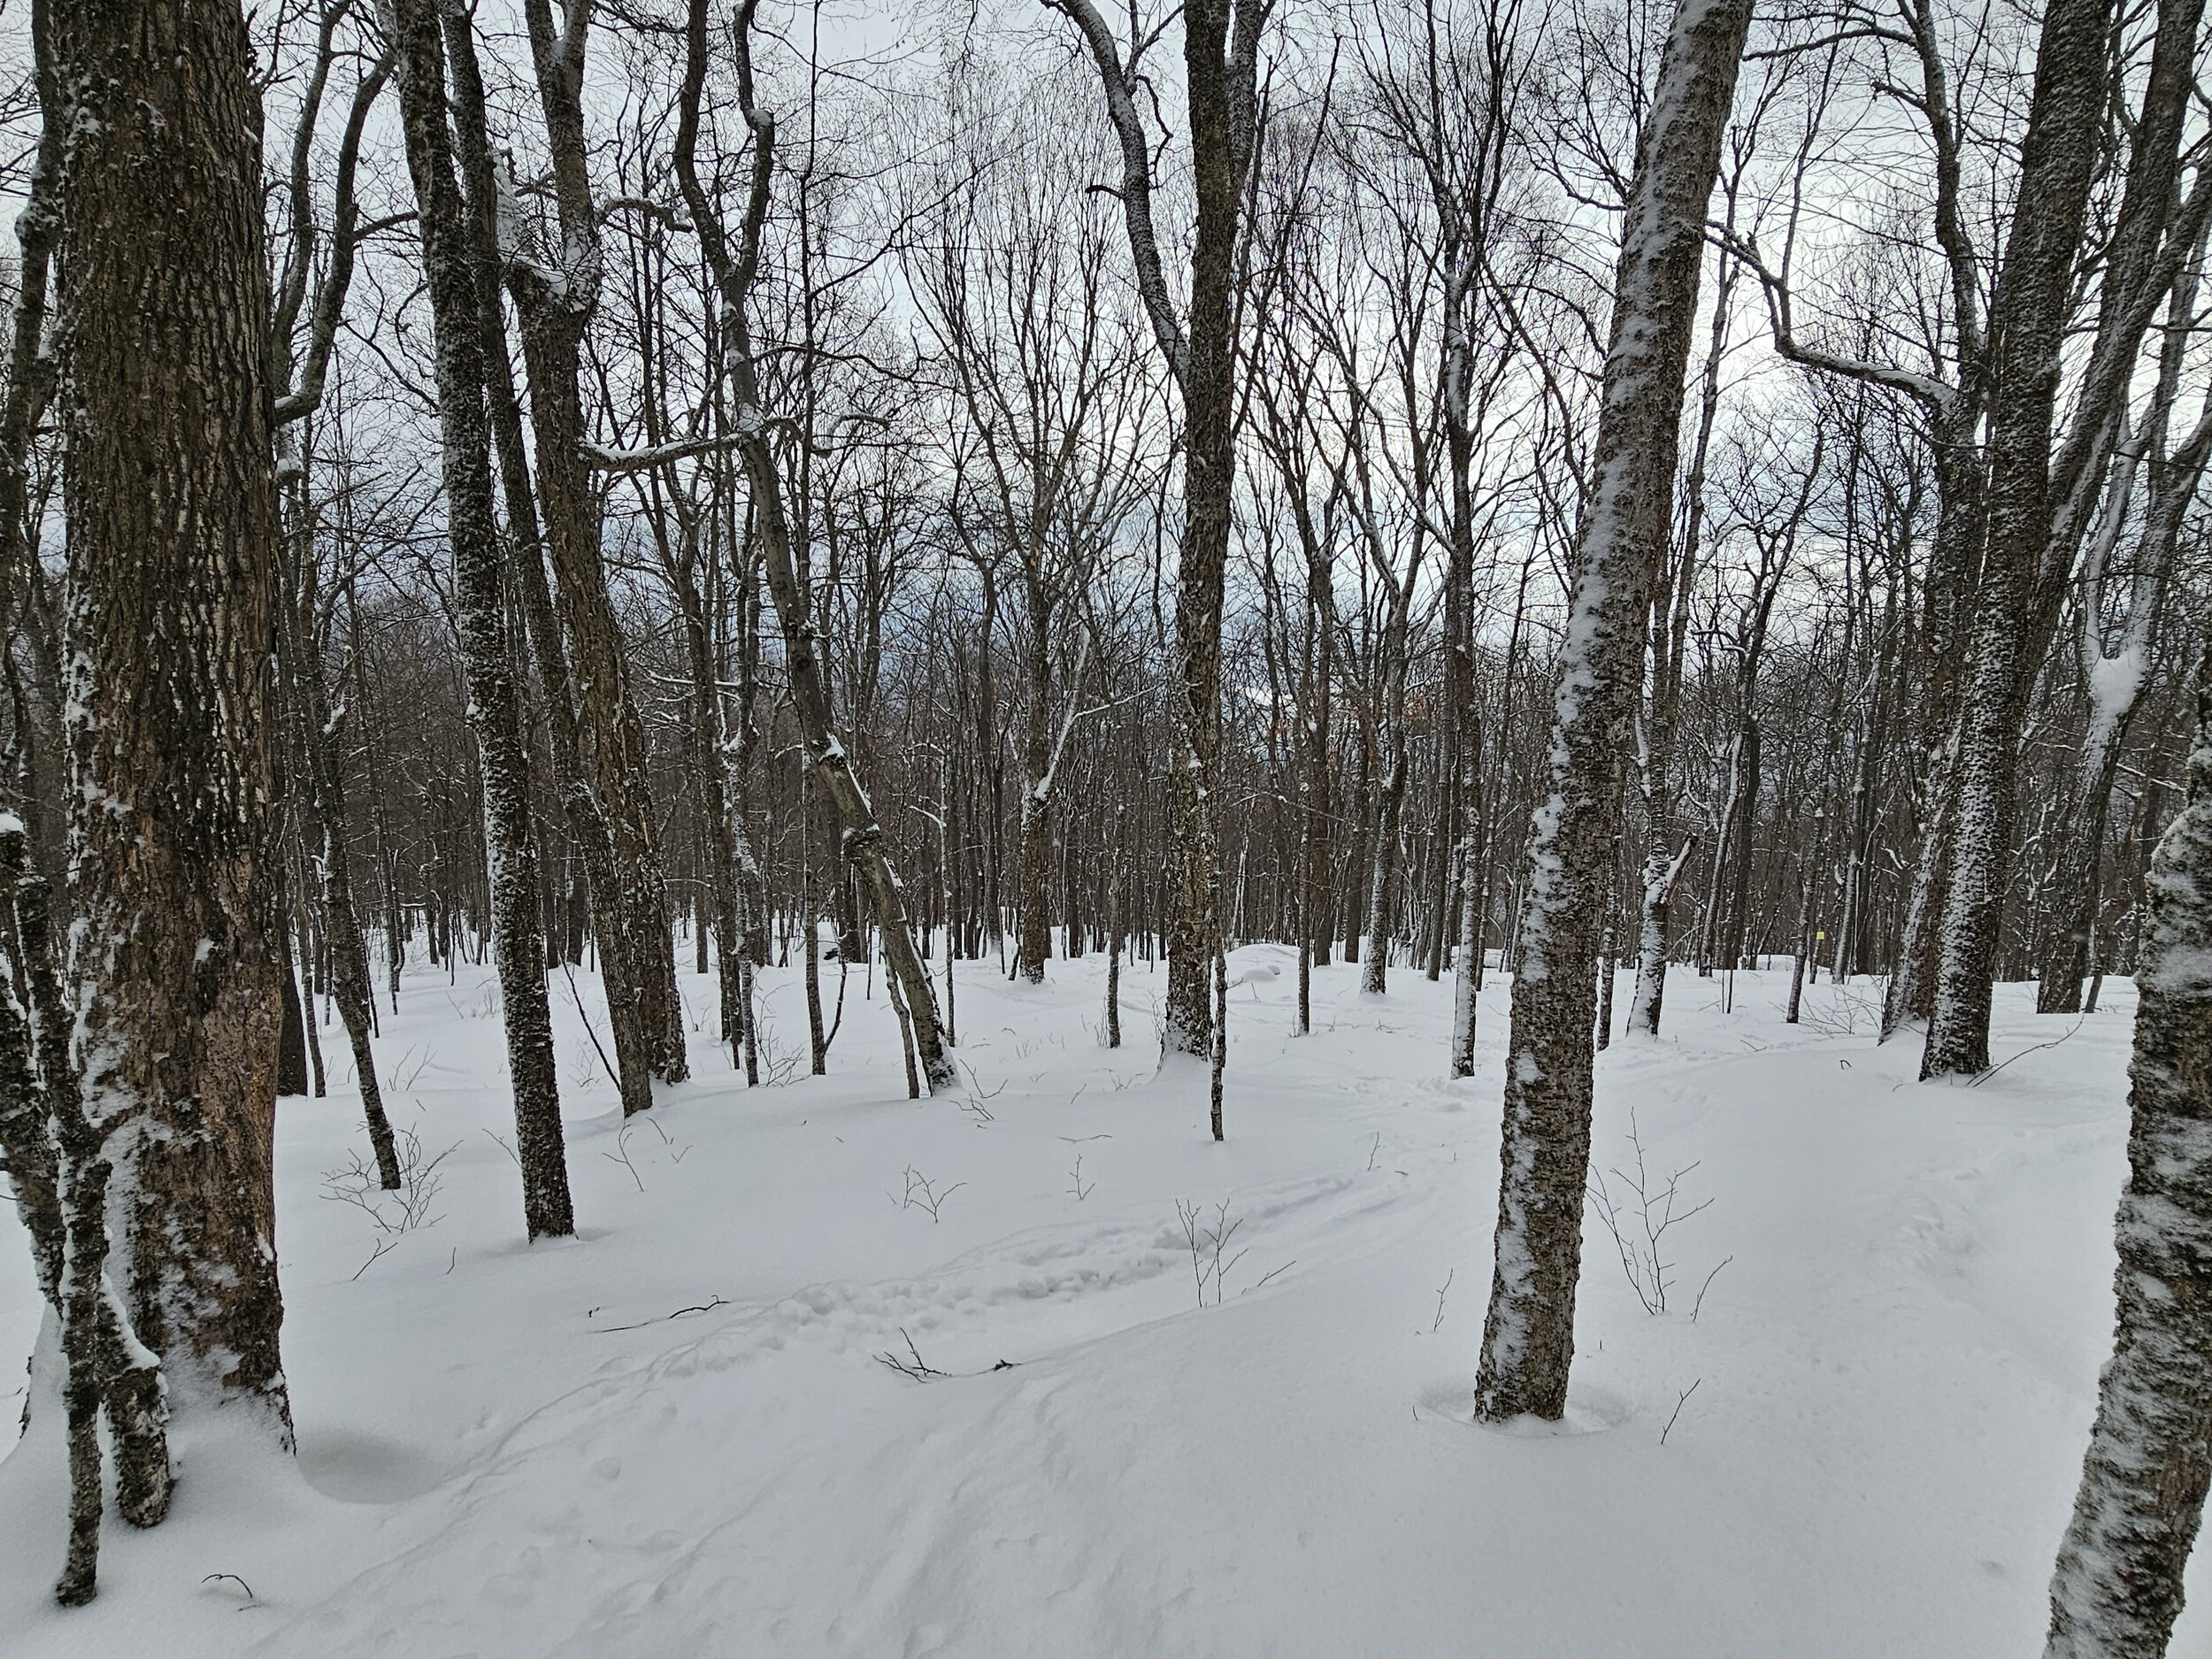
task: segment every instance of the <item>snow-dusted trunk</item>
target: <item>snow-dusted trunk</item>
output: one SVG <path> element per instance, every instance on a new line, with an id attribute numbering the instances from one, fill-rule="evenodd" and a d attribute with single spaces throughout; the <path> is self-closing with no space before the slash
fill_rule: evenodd
<path id="1" fill-rule="evenodd" d="M 2122 457 L 2104 510 L 2106 518 L 2088 549 L 2079 611 L 2079 654 L 2089 695 L 2087 727 L 2075 763 L 2065 841 L 2053 873 L 2045 948 L 2039 974 L 2038 1012 L 2081 1012 L 2083 979 L 2089 973 L 2109 803 L 2126 733 L 2151 684 L 2152 644 L 2162 615 L 2183 519 L 2194 501 L 2212 446 L 2212 410 L 2202 413 L 2196 426 L 2170 456 L 2163 452 L 2193 333 L 2199 281 L 2192 270 L 2174 284 L 2152 411 L 2137 446 Z M 2147 502 L 2127 572 L 2116 572 L 2110 557 L 2128 511 L 2137 472 L 2147 474 Z M 2102 627 L 2110 590 L 2124 582 L 2128 589 L 2128 619 L 2116 650 L 2107 652 Z"/>
<path id="2" fill-rule="evenodd" d="M 932 1094 L 945 1092 L 958 1083 L 932 984 L 916 945 L 902 886 L 891 864 L 872 803 L 833 728 L 830 692 L 808 591 L 797 574 L 780 471 L 761 399 L 748 312 L 769 205 L 775 157 L 775 121 L 757 104 L 749 51 L 756 0 L 744 0 L 733 26 L 741 112 L 755 142 L 749 193 L 739 241 L 733 246 L 719 213 L 698 178 L 695 157 L 708 54 L 706 0 L 691 0 L 686 24 L 686 65 L 674 151 L 675 172 L 722 303 L 721 319 L 726 342 L 726 367 L 766 582 L 782 629 L 787 689 L 806 758 L 805 776 L 826 790 L 841 828 L 841 850 L 868 894 L 887 969 L 900 979 L 924 1079 Z M 814 918 L 805 918 L 812 949 Z"/>
<path id="3" fill-rule="evenodd" d="M 572 677 L 545 565 L 532 472 L 501 303 L 503 262 L 498 245 L 498 188 L 486 123 L 484 93 L 469 13 L 455 8 L 440 9 L 442 38 L 449 56 L 453 156 L 461 180 L 484 373 L 485 405 L 507 510 L 506 549 L 541 689 L 554 776 L 569 831 L 585 870 L 585 887 L 616 1052 L 617 1078 L 626 1114 L 650 1107 L 650 1046 L 634 1006 L 636 976 L 629 965 L 628 931 L 623 921 L 613 827 L 586 772 Z M 582 961 L 582 913 L 571 877 L 565 962 Z"/>
<path id="4" fill-rule="evenodd" d="M 1477 1032 L 1477 997 L 1480 983 L 1483 814 L 1479 782 L 1482 755 L 1480 712 L 1475 697 L 1471 641 L 1471 603 L 1454 647 L 1455 716 L 1459 730 L 1456 760 L 1463 814 L 1458 841 L 1451 855 L 1457 866 L 1459 903 L 1456 910 L 1450 1067 L 1453 1077 L 1472 1075 Z"/>
<path id="5" fill-rule="evenodd" d="M 1033 984 L 1042 983 L 1050 948 L 1052 915 L 1050 899 L 1053 757 L 1051 754 L 1049 600 L 1041 580 L 1029 582 L 1028 699 L 1022 753 L 1024 776 L 1018 830 L 1018 879 L 1019 883 L 1017 958 L 1019 974 Z"/>
<path id="6" fill-rule="evenodd" d="M 1050 882 L 1051 826 L 1048 796 L 1040 793 L 1045 780 L 1033 772 L 1024 779 L 1018 826 L 1018 876 L 1019 894 L 1017 929 L 1017 973 L 1033 985 L 1043 982 L 1051 933 Z"/>
<path id="7" fill-rule="evenodd" d="M 733 1063 L 744 1068 L 749 1084 L 758 1083 L 757 1039 L 755 1032 L 754 962 L 749 949 L 754 905 L 763 879 L 743 817 L 743 780 L 735 768 L 734 747 L 726 729 L 723 689 L 709 623 L 707 600 L 695 578 L 700 557 L 695 520 L 684 527 L 690 547 L 678 595 L 689 669 L 688 707 L 693 770 L 699 797 L 713 915 L 724 1040 L 731 1045 Z"/>
<path id="8" fill-rule="evenodd" d="M 46 882 L 34 870 L 22 820 L 0 817 L 0 1157 L 32 1244 L 35 1277 L 58 1328 L 71 1484 L 69 1550 L 55 1594 L 65 1604 L 81 1604 L 94 1595 L 104 1492 L 99 1421 L 104 1411 L 112 1446 L 119 1511 L 134 1525 L 150 1526 L 165 1517 L 174 1481 L 166 1440 L 166 1404 L 158 1362 L 138 1340 L 106 1270 L 111 1244 L 107 1210 L 112 1171 L 104 1135 L 87 1117 L 70 1041 L 73 1021 L 60 992 Z"/>
<path id="9" fill-rule="evenodd" d="M 494 950 L 500 983 L 527 1236 L 565 1236 L 574 1232 L 551 1038 L 543 942 L 539 929 L 538 860 L 515 655 L 507 618 L 505 583 L 495 523 L 485 411 L 486 368 L 477 272 L 446 122 L 444 56 L 432 0 L 391 0 L 403 132 L 433 320 L 448 539 L 452 558 L 454 606 L 480 770 Z"/>
<path id="10" fill-rule="evenodd" d="M 1993 985 L 2011 854 L 2020 730 L 2047 626 L 2040 625 L 2039 579 L 2053 526 L 2049 467 L 2058 364 L 2108 82 L 2109 0 L 2055 0 L 2044 15 L 2016 205 L 1992 310 L 2001 324 L 1995 343 L 1986 538 L 1962 716 L 1949 884 L 1938 933 L 1935 997 L 1921 1070 L 1924 1078 L 1985 1071 Z"/>
<path id="11" fill-rule="evenodd" d="M 2052 1584 L 2047 1659 L 2160 1659 L 2183 1602 L 2183 1580 L 2212 1469 L 2212 651 L 2198 666 L 2196 737 L 2187 766 L 2187 798 L 2152 858 L 2131 1079 L 2130 1178 L 2117 1206 L 2117 1326 L 2070 1525 L 2061 1545 Z"/>
<path id="12" fill-rule="evenodd" d="M 1525 1412 L 1556 1420 L 1566 1403 L 1589 1148 L 1597 942 L 1609 890 L 1617 795 L 1615 757 L 1623 750 L 1640 687 L 1643 624 L 1656 561 L 1665 542 L 1706 218 L 1747 24 L 1749 0 L 1680 0 L 1673 19 L 1626 205 L 1600 416 L 1578 541 L 1577 569 L 1555 696 L 1548 795 L 1533 816 L 1507 1059 L 1495 1261 L 1475 1399 L 1479 1416 L 1494 1421 Z"/>
<path id="13" fill-rule="evenodd" d="M 1104 1014 L 1106 1045 L 1110 1049 L 1121 1047 L 1119 987 L 1121 964 L 1124 952 L 1123 882 L 1126 856 L 1124 826 L 1125 806 L 1118 801 L 1115 810 L 1115 827 L 1108 893 L 1108 923 L 1109 958 L 1107 967 Z"/>
<path id="14" fill-rule="evenodd" d="M 582 342 L 602 286 L 598 211 L 590 191 L 581 96 L 589 8 L 566 7 L 557 27 L 548 0 L 526 0 L 524 8 L 551 162 L 560 252 L 536 257 L 511 247 L 507 275 L 521 321 L 545 544 L 557 581 L 557 598 L 573 664 L 577 710 L 590 782 L 611 832 L 616 888 L 612 904 L 595 903 L 621 933 L 620 963 L 630 981 L 623 1015 L 636 1021 L 647 1065 L 664 1082 L 688 1077 L 681 998 L 676 989 L 672 928 L 647 765 L 646 737 L 629 686 L 627 654 L 607 587 L 601 549 L 599 497 L 587 467 L 580 384 Z"/>
<path id="15" fill-rule="evenodd" d="M 1695 842 L 1688 839 L 1671 856 L 1662 845 L 1647 850 L 1642 872 L 1636 974 L 1626 1026 L 1628 1032 L 1657 1036 L 1663 1006 L 1668 949 L 1668 919 L 1671 895 Z"/>
<path id="16" fill-rule="evenodd" d="M 1986 511 L 1986 481 L 1981 463 L 1979 378 L 1977 374 L 1939 413 L 1931 436 L 1938 498 L 1937 522 L 1931 546 L 1922 619 L 1917 730 L 1917 852 L 1899 949 L 1886 990 L 1881 1030 L 1885 1039 L 1909 1022 L 1927 1020 L 1933 1008 L 1936 932 L 1947 896 L 1960 741 L 1961 664 L 1968 648 L 1970 609 Z"/>
<path id="17" fill-rule="evenodd" d="M 270 1171 L 280 1006 L 270 639 L 278 598 L 278 537 L 258 104 L 251 42 L 235 0 L 119 0 L 54 8 L 49 20 L 65 144 L 57 349 L 64 379 L 59 409 L 68 539 L 66 642 L 75 995 L 87 1111 L 116 1148 L 116 1240 L 133 1324 L 169 1369 L 173 1396 L 188 1407 L 251 1399 L 276 1437 L 288 1440 Z"/>
<path id="18" fill-rule="evenodd" d="M 626 1076 L 626 1110 L 634 1108 L 627 1074 L 634 1065 L 667 1082 L 688 1076 L 680 1001 L 675 993 L 672 933 L 646 767 L 644 730 L 629 690 L 626 655 L 608 592 L 601 557 L 598 498 L 580 454 L 584 433 L 577 389 L 582 323 L 566 311 L 520 304 L 538 491 L 574 692 L 582 787 L 590 789 L 611 840 L 609 865 L 586 868 L 610 995 L 609 1011 Z M 626 1041 L 622 1022 L 635 1022 L 635 1037 Z"/>
<path id="19" fill-rule="evenodd" d="M 1257 127 L 1256 59 L 1267 0 L 1193 0 L 1183 8 L 1185 77 L 1194 214 L 1187 325 L 1177 317 L 1165 279 L 1151 211 L 1153 149 L 1138 103 L 1150 95 L 1092 0 L 1049 0 L 1081 31 L 1098 72 L 1123 163 L 1120 197 L 1140 292 L 1156 342 L 1183 397 L 1184 522 L 1178 565 L 1173 672 L 1167 692 L 1169 737 L 1165 905 L 1169 980 L 1163 1012 L 1163 1052 L 1201 1058 L 1214 1055 L 1212 988 L 1222 933 L 1213 792 L 1220 741 L 1221 627 L 1234 488 L 1237 326 L 1241 220 Z"/>
<path id="20" fill-rule="evenodd" d="M 1725 919 L 1719 932 L 1719 966 L 1727 971 L 1742 967 L 1748 920 L 1751 875 L 1755 856 L 1754 832 L 1755 827 L 1761 767 L 1761 732 L 1758 721 L 1749 713 L 1748 702 L 1752 688 L 1746 685 L 1747 708 L 1739 741 L 1739 787 L 1731 855 L 1732 864 Z"/>
<path id="21" fill-rule="evenodd" d="M 1386 990 L 1401 826 L 1408 773 L 1402 684 L 1393 688 L 1384 735 L 1389 756 L 1376 814 L 1373 857 L 1365 903 L 1367 952 L 1363 966 L 1361 990 L 1367 995 L 1381 995 Z"/>
<path id="22" fill-rule="evenodd" d="M 1637 969 L 1626 1031 L 1656 1037 L 1663 1016 L 1671 893 L 1686 862 L 1688 848 L 1675 855 L 1676 749 L 1683 660 L 1704 530 L 1704 497 L 1712 437 L 1717 423 L 1727 346 L 1734 265 L 1724 261 L 1716 293 L 1700 381 L 1699 412 L 1686 489 L 1686 513 L 1679 549 L 1661 558 L 1647 623 L 1649 685 L 1634 755 L 1644 808 L 1645 850 L 1637 943 Z"/>
<path id="23" fill-rule="evenodd" d="M 2120 723 L 2107 719 L 2092 731 L 2076 764 L 2063 841 L 2047 886 L 2051 894 L 2039 974 L 2037 1009 L 2039 1013 L 2081 1012 L 2083 983 L 2088 973 L 2091 937 L 2095 922 L 2109 803 L 2124 744 L 2124 716 Z M 2126 712 L 2131 715 L 2140 693 L 2128 699 Z"/>
<path id="24" fill-rule="evenodd" d="M 1197 203 L 1187 355 L 1182 380 L 1184 411 L 1184 528 L 1178 560 L 1173 674 L 1169 687 L 1167 984 L 1162 1039 L 1164 1054 L 1210 1058 L 1215 1056 L 1212 983 L 1222 943 L 1217 840 L 1213 796 L 1220 748 L 1221 628 L 1233 497 L 1235 323 L 1233 302 L 1239 219 L 1252 139 L 1248 67 L 1240 96 L 1232 89 L 1222 48 L 1230 7 L 1226 0 L 1201 0 L 1185 10 L 1186 58 Z"/>
<path id="25" fill-rule="evenodd" d="M 1299 784 L 1302 926 L 1307 962 L 1301 967 L 1301 1030 L 1310 1028 L 1310 967 L 1329 965 L 1334 946 L 1329 764 L 1333 661 L 1334 607 L 1332 569 L 1326 547 L 1317 537 L 1308 537 L 1304 669 L 1310 694 L 1302 702 L 1300 726 L 1303 749 Z"/>
<path id="26" fill-rule="evenodd" d="M 1885 993 L 1881 1030 L 1885 1039 L 1909 1022 L 1926 1020 L 1932 1010 L 1934 989 L 1934 950 L 1937 926 L 1944 908 L 1949 877 L 1949 853 L 1956 803 L 1957 731 L 1955 725 L 1950 733 L 1931 748 L 1924 746 L 1920 788 L 1923 813 L 1918 827 L 1920 843 L 1896 957 Z"/>

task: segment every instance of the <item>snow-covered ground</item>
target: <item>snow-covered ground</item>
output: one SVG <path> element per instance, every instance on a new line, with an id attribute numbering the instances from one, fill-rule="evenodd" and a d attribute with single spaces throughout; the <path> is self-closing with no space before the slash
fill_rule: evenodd
<path id="1" fill-rule="evenodd" d="M 2129 987 L 2085 1021 L 2037 1019 L 2025 987 L 2001 988 L 1995 1051 L 2022 1056 L 1976 1087 L 1916 1084 L 1916 1044 L 1874 1045 L 1870 988 L 1818 987 L 1807 1025 L 1781 1023 L 1782 976 L 1740 976 L 1726 1012 L 1720 981 L 1674 975 L 1663 1041 L 1617 1044 L 1600 1064 L 1599 1165 L 1632 1173 L 1632 1113 L 1655 1179 L 1692 1164 L 1663 1254 L 1675 1270 L 1665 1314 L 1647 1314 L 1601 1224 L 1589 1223 L 1572 1412 L 1559 1430 L 1475 1427 L 1470 1401 L 1490 1266 L 1505 985 L 1485 991 L 1478 1077 L 1445 1080 L 1447 989 L 1401 971 L 1377 1000 L 1341 965 L 1317 975 L 1313 1034 L 1293 1035 L 1294 956 L 1257 946 L 1234 954 L 1226 1145 L 1206 1139 L 1203 1074 L 1155 1075 L 1154 973 L 1125 975 L 1126 1048 L 1099 1047 L 1102 960 L 1057 962 L 1041 991 L 964 964 L 956 1012 L 969 1097 L 907 1102 L 888 1008 L 854 977 L 828 1076 L 746 1093 L 709 1038 L 711 981 L 686 976 L 699 1077 L 628 1129 L 564 984 L 555 989 L 580 1239 L 524 1246 L 490 971 L 411 976 L 380 1045 L 398 1120 L 439 1163 L 432 1223 L 388 1241 L 363 1210 L 324 1196 L 325 1176 L 365 1146 L 349 1090 L 279 1111 L 280 1234 L 296 1465 L 216 1424 L 180 1436 L 182 1482 L 171 1521 L 143 1535 L 110 1519 L 97 1603 L 63 1613 L 48 1598 L 64 1535 L 58 1443 L 39 1431 L 0 1467 L 0 1652 L 35 1655 L 2017 1655 L 2039 1650 L 2048 1569 L 2071 1495 L 2109 1331 L 2110 1217 L 2122 1175 Z M 0 1225 L 0 1351 L 27 1352 L 37 1315 L 27 1253 L 12 1213 Z M 805 1018 L 794 973 L 763 979 L 779 1046 L 803 1052 Z M 2200 1554 L 2176 1654 L 2212 1650 L 2212 1576 Z M 1179 1202 L 1197 1206 L 1198 1241 L 1234 1224 L 1217 1280 L 1199 1281 Z"/>

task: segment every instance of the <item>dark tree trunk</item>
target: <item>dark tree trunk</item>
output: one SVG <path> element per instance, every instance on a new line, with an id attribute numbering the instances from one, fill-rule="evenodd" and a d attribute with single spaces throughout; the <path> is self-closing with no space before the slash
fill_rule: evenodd
<path id="1" fill-rule="evenodd" d="M 392 10 L 403 126 L 434 322 L 444 491 L 457 617 L 482 779 L 494 947 L 501 987 L 528 1237 L 570 1235 L 574 1232 L 550 1032 L 543 941 L 538 928 L 538 852 L 531 815 L 528 766 L 495 521 L 485 409 L 485 360 L 477 275 L 446 119 L 443 50 L 431 0 L 394 0 Z"/>
<path id="2" fill-rule="evenodd" d="M 2020 730 L 2047 627 L 2037 626 L 2039 577 L 2053 525 L 2049 476 L 2059 358 L 2109 80 L 2109 0 L 2055 0 L 2044 15 L 2016 205 L 1995 296 L 1987 533 L 1959 733 L 1956 812 L 1938 949 L 1935 998 L 1922 1066 L 1924 1078 L 1985 1071 L 1992 993 L 2011 854 Z"/>
<path id="3" fill-rule="evenodd" d="M 236 0 L 114 0 L 58 7 L 51 20 L 55 81 L 65 98 L 59 357 L 67 384 L 61 411 L 69 548 L 67 660 L 99 668 L 75 675 L 68 735 L 79 1030 L 87 1110 L 104 1131 L 134 1124 L 123 1186 L 130 1200 L 119 1247 L 132 1322 L 168 1368 L 173 1399 L 195 1406 L 245 1396 L 265 1407 L 272 1432 L 288 1443 L 270 1168 L 281 1001 L 273 791 L 270 649 L 278 596 L 278 525 L 268 346 L 271 310 L 253 50 Z"/>

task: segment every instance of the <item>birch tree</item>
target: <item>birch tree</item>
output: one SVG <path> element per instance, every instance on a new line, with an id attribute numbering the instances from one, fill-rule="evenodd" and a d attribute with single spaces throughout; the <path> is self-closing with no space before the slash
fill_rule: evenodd
<path id="1" fill-rule="evenodd" d="M 2197 666 L 2195 738 L 2186 763 L 2186 800 L 2153 856 L 2131 1076 L 2130 1176 L 2117 1208 L 2117 1326 L 2071 1520 L 2061 1544 L 2052 1584 L 2047 1659 L 2161 1659 L 2182 1606 L 2184 1571 L 2200 1523 L 2212 1462 L 2205 1425 L 2212 1420 L 2212 983 L 2203 966 L 2212 956 L 2212 649 Z"/>
<path id="2" fill-rule="evenodd" d="M 1589 1145 L 1598 935 L 1608 894 L 1617 799 L 1614 767 L 1638 694 L 1642 621 L 1668 523 L 1684 388 L 1704 246 L 1703 227 L 1750 15 L 1747 0 L 1681 0 L 1666 40 L 1623 222 L 1602 401 L 1578 539 L 1574 586 L 1555 700 L 1548 795 L 1532 818 L 1508 1049 L 1495 1259 L 1476 1394 L 1477 1415 L 1493 1422 L 1525 1413 L 1556 1420 L 1565 1410 Z"/>

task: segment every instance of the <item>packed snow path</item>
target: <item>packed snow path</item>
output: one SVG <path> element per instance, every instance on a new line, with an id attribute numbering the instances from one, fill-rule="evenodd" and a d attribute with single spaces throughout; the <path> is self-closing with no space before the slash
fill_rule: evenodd
<path id="1" fill-rule="evenodd" d="M 2049 1563 L 2069 1508 L 2110 1329 L 2111 1214 L 2122 1174 L 2129 988 L 2085 1021 L 2033 1017 L 2031 986 L 2001 988 L 1995 1054 L 2022 1056 L 1977 1087 L 1916 1084 L 1916 1043 L 1874 1044 L 1874 987 L 1816 987 L 1803 1026 L 1781 1022 L 1782 977 L 1671 980 L 1665 1039 L 1617 1041 L 1601 1063 L 1596 1164 L 1632 1175 L 1632 1110 L 1653 1193 L 1683 1165 L 1678 1213 L 1712 1202 L 1664 1235 L 1669 1311 L 1647 1315 L 1595 1213 L 1587 1225 L 1573 1410 L 1560 1429 L 1486 1430 L 1470 1422 L 1494 1214 L 1503 981 L 1484 992 L 1479 1075 L 1444 1080 L 1449 989 L 1400 970 L 1386 997 L 1363 997 L 1342 965 L 1317 975 L 1313 1034 L 1294 1035 L 1294 956 L 1261 946 L 1233 956 L 1226 1145 L 1206 1140 L 1203 1073 L 1156 1074 L 1151 1007 L 1164 974 L 1126 972 L 1124 1049 L 1099 1048 L 1102 959 L 1055 962 L 1041 990 L 964 964 L 957 1001 L 965 1097 L 907 1102 L 888 1006 L 854 973 L 828 1076 L 747 1093 L 709 1040 L 712 981 L 686 977 L 699 1079 L 626 1127 L 565 983 L 554 987 L 580 1239 L 523 1246 L 490 971 L 411 976 L 379 1043 L 396 1119 L 438 1164 L 429 1224 L 393 1236 L 325 1186 L 363 1143 L 353 1093 L 282 1102 L 278 1125 L 280 1245 L 297 1464 L 216 1426 L 188 1430 L 173 1517 L 142 1535 L 110 1518 L 99 1601 L 66 1614 L 47 1598 L 64 1536 L 55 1412 L 0 1467 L 0 1647 L 14 1659 L 101 1655 L 1909 1655 L 1962 1659 L 2039 1652 Z M 0 1343 L 27 1353 L 37 1323 L 27 1254 L 11 1210 L 0 1231 Z M 779 1047 L 803 1052 L 804 1018 L 795 973 L 762 980 Z M 2176 1654 L 2212 1649 L 2212 1574 L 2200 1555 Z M 1234 1224 L 1217 1277 L 1206 1239 Z"/>

